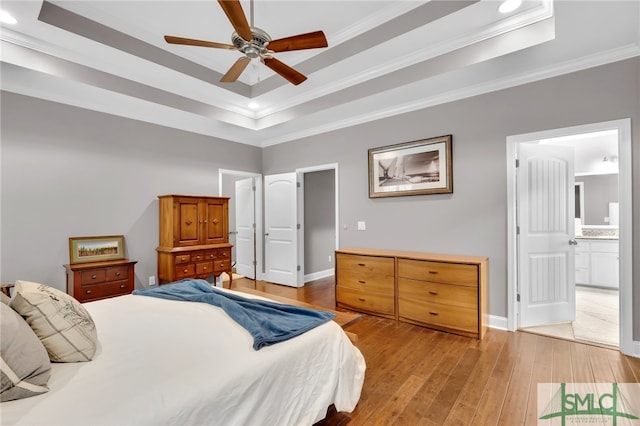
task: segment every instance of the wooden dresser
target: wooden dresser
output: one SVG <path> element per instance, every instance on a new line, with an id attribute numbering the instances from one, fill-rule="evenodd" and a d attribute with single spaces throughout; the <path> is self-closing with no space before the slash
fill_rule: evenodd
<path id="1" fill-rule="evenodd" d="M 351 309 L 462 335 L 481 339 L 485 334 L 488 324 L 488 257 L 443 255 L 412 252 L 353 248 L 336 250 L 336 305 Z"/>
<path id="2" fill-rule="evenodd" d="M 228 241 L 228 197 L 216 197 L 173 195 L 159 196 L 159 245 L 156 250 L 158 254 L 158 276 L 160 284 L 168 283 L 186 278 L 207 278 L 211 275 L 218 276 L 224 271 L 230 276 L 229 287 L 232 279 L 231 246 Z"/>
<path id="3" fill-rule="evenodd" d="M 138 262 L 125 259 L 120 260 L 64 265 L 67 276 L 67 293 L 81 302 L 87 302 L 131 293 L 134 289 L 134 265 Z"/>

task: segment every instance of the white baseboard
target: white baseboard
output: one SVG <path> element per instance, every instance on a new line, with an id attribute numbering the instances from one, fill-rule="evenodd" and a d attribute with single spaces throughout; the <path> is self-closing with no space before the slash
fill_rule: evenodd
<path id="1" fill-rule="evenodd" d="M 305 275 L 304 280 L 305 284 L 307 282 L 316 280 L 328 277 L 334 275 L 334 270 L 333 268 Z"/>
<path id="2" fill-rule="evenodd" d="M 508 325 L 507 318 L 493 315 L 489 315 L 489 327 L 491 328 L 503 330 L 508 331 Z"/>

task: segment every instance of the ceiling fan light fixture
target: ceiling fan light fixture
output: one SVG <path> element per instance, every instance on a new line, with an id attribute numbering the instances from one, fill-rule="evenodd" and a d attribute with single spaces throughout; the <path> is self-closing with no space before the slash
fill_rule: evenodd
<path id="1" fill-rule="evenodd" d="M 220 79 L 221 82 L 230 83 L 236 82 L 238 78 L 252 59 L 259 58 L 263 64 L 294 85 L 298 85 L 307 79 L 303 74 L 273 57 L 272 53 L 329 47 L 326 38 L 322 31 L 301 34 L 274 40 L 263 30 L 253 26 L 253 0 L 250 2 L 252 15 L 250 27 L 239 0 L 217 0 L 234 28 L 231 45 L 201 40 L 164 35 L 166 43 L 216 48 L 236 50 L 243 54 Z"/>
<path id="2" fill-rule="evenodd" d="M 506 14 L 514 11 L 520 7 L 522 3 L 522 0 L 506 0 L 502 2 L 502 3 L 499 7 L 499 12 L 503 14 Z"/>

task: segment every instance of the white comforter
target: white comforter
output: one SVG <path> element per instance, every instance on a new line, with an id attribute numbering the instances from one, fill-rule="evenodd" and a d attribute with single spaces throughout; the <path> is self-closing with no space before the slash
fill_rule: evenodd
<path id="1" fill-rule="evenodd" d="M 340 327 L 332 321 L 291 340 L 254 351 L 251 336 L 218 308 L 199 303 L 170 301 L 149 297 L 128 295 L 84 304 L 96 323 L 100 347 L 93 361 L 85 363 L 54 364 L 48 393 L 21 400 L 2 403 L 0 407 L 0 421 L 2 425 L 140 425 L 162 424 L 183 425 L 309 425 L 323 418 L 329 405 L 334 403 L 338 411 L 352 411 L 359 399 L 364 378 L 365 362 L 359 350 L 353 346 Z"/>

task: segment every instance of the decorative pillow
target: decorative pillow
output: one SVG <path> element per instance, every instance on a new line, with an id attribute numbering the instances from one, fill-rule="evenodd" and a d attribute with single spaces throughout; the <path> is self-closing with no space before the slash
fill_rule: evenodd
<path id="1" fill-rule="evenodd" d="M 0 330 L 2 338 L 0 342 L 0 402 L 24 398 L 43 393 L 48 391 L 47 383 L 50 376 L 51 364 L 46 350 L 36 335 L 22 317 L 6 304 L 0 303 L 0 311 L 1 315 Z"/>
<path id="2" fill-rule="evenodd" d="M 86 309 L 73 297 L 57 289 L 44 285 L 32 282 L 17 280 L 10 306 L 22 315 L 45 346 L 51 360 L 57 362 L 69 362 L 90 361 L 95 354 L 97 346 L 97 333 L 95 324 Z"/>
<path id="3" fill-rule="evenodd" d="M 2 292 L 0 292 L 0 302 L 2 302 L 4 304 L 9 305 L 10 303 L 11 298 Z"/>

